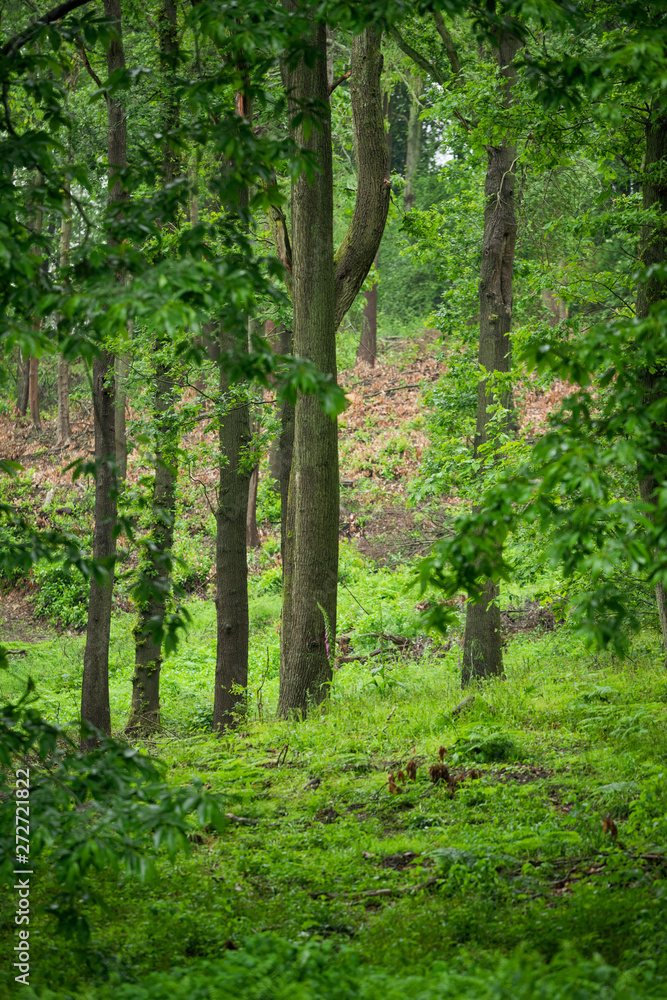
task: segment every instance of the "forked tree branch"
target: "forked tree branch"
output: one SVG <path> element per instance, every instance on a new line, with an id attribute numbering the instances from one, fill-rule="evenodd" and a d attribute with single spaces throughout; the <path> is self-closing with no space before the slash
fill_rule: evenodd
<path id="1" fill-rule="evenodd" d="M 380 45 L 381 33 L 369 26 L 352 42 L 351 53 L 350 90 L 353 115 L 355 156 L 358 175 L 357 191 L 352 220 L 334 260 L 336 288 L 335 321 L 338 326 L 355 299 L 373 263 L 382 237 L 389 208 L 390 194 L 389 158 L 385 135 L 381 85 L 382 57 Z"/>

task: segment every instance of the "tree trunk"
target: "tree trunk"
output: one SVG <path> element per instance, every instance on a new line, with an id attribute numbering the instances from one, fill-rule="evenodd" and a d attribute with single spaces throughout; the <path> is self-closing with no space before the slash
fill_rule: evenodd
<path id="1" fill-rule="evenodd" d="M 131 711 L 127 726 L 130 731 L 149 731 L 160 726 L 160 674 L 162 662 L 162 639 L 160 635 L 171 590 L 173 540 L 176 509 L 176 490 L 178 470 L 178 434 L 175 407 L 176 383 L 169 362 L 158 361 L 155 374 L 154 410 L 155 432 L 155 465 L 150 538 L 144 570 L 152 591 L 139 610 L 139 620 L 135 629 L 135 663 Z M 167 89 L 162 112 L 163 132 L 168 134 L 179 125 L 179 104 L 174 96 L 173 77 L 173 54 L 177 45 L 177 13 L 173 0 L 163 0 L 159 21 L 160 53 Z M 128 366 L 126 357 L 116 361 L 116 384 L 123 387 L 122 398 L 117 400 L 116 419 L 116 442 L 118 447 L 120 426 L 122 441 L 124 477 L 127 460 L 127 448 L 125 432 L 125 388 Z M 177 159 L 166 140 L 162 148 L 162 175 L 165 186 L 173 181 L 178 169 Z M 164 339 L 156 338 L 155 353 L 159 357 L 166 345 Z"/>
<path id="2" fill-rule="evenodd" d="M 153 492 L 151 535 L 146 572 L 155 589 L 149 600 L 140 609 L 139 620 L 135 629 L 135 669 L 133 679 L 132 707 L 127 729 L 137 731 L 147 731 L 158 727 L 160 718 L 159 683 L 162 660 L 161 640 L 156 641 L 153 629 L 164 620 L 166 604 L 171 588 L 172 552 L 176 508 L 177 458 L 177 437 L 174 431 L 175 421 L 175 383 L 166 364 L 159 364 L 155 376 L 154 416 L 156 428 L 155 470 Z"/>
<path id="3" fill-rule="evenodd" d="M 114 531 L 117 511 L 114 466 L 115 462 L 113 356 L 105 351 L 93 363 L 93 397 L 95 440 L 96 477 L 93 543 L 93 557 L 105 566 L 108 572 L 108 578 L 102 583 L 92 579 L 90 589 L 81 703 L 81 719 L 110 734 L 111 728 L 108 677 L 108 660 L 116 543 Z"/>
<path id="4" fill-rule="evenodd" d="M 115 413 L 114 356 L 105 349 L 93 363 L 93 403 L 97 476 L 95 484 L 95 523 L 93 537 L 93 557 L 106 565 L 109 575 L 103 583 L 91 580 L 81 702 L 81 719 L 109 734 L 111 726 L 108 678 L 108 659 L 116 543 L 115 530 L 117 513 L 115 463 Z M 107 107 L 107 123 L 109 178 L 109 203 L 127 201 L 127 193 L 120 178 L 114 174 L 126 167 L 126 121 L 124 109 L 118 98 L 110 98 Z M 107 53 L 107 70 L 109 75 L 125 66 L 121 24 L 121 0 L 104 0 L 105 17 L 114 22 L 114 34 Z"/>
<path id="5" fill-rule="evenodd" d="M 516 148 L 511 142 L 501 142 L 497 145 L 487 145 L 487 162 L 483 248 L 479 288 L 480 332 L 478 361 L 486 371 L 508 372 L 511 367 L 510 331 L 512 311 L 513 265 L 517 230 L 514 199 Z M 495 602 L 499 591 L 492 581 L 486 580 L 481 601 L 467 604 L 463 656 L 462 685 L 467 685 L 471 680 L 494 675 L 502 675 L 503 667 L 499 609 Z M 495 55 L 504 80 L 505 101 L 508 106 L 511 100 L 511 87 L 515 72 L 511 64 L 520 42 L 504 30 Z M 479 383 L 475 443 L 475 456 L 488 439 L 490 408 L 496 401 L 483 380 Z M 502 405 L 509 406 L 511 399 L 501 399 Z"/>
<path id="6" fill-rule="evenodd" d="M 17 367 L 17 394 L 16 415 L 20 418 L 26 415 L 28 404 L 29 378 L 29 359 L 24 359 L 21 349 L 19 348 L 18 362 Z"/>
<path id="7" fill-rule="evenodd" d="M 220 367 L 220 405 L 226 407 L 226 412 L 221 416 L 219 434 L 220 474 L 218 504 L 216 512 L 217 535 L 216 546 L 216 581 L 217 649 L 213 717 L 213 730 L 220 731 L 235 724 L 239 713 L 245 706 L 245 692 L 248 680 L 248 654 L 249 632 L 246 534 L 249 485 L 251 471 L 247 464 L 247 449 L 250 442 L 249 406 L 232 392 L 228 373 Z M 220 338 L 221 353 L 235 347 L 234 337 L 222 332 Z M 243 395 L 246 391 L 242 386 L 240 391 Z"/>
<path id="8" fill-rule="evenodd" d="M 658 208 L 663 217 L 667 217 L 667 114 L 659 105 L 651 108 L 646 129 L 646 147 L 643 177 L 643 208 L 647 213 Z M 639 491 L 642 500 L 653 505 L 654 510 L 648 514 L 652 521 L 666 519 L 658 504 L 659 488 L 665 477 L 664 464 L 667 457 L 667 425 L 663 423 L 651 425 L 652 440 L 645 453 L 645 459 L 638 462 Z M 667 232 L 664 226 L 644 227 L 641 239 L 641 258 L 643 266 L 664 265 L 667 258 Z M 667 282 L 658 274 L 640 285 L 638 290 L 636 315 L 639 320 L 646 320 L 654 303 L 667 299 Z M 667 369 L 664 364 L 656 364 L 640 373 L 644 392 L 643 406 L 648 407 L 664 398 L 667 378 Z M 665 654 L 665 666 L 667 669 L 667 601 L 663 582 L 658 582 L 655 592 Z M 656 465 L 663 465 L 663 470 L 656 476 Z"/>
<path id="9" fill-rule="evenodd" d="M 114 423 L 115 429 L 115 442 L 118 477 L 121 482 L 125 481 L 127 473 L 127 456 L 128 452 L 127 443 L 126 409 L 127 397 L 127 380 L 129 369 L 129 359 L 127 355 L 120 355 L 115 358 L 114 370 L 115 374 L 115 387 L 116 397 Z"/>
<path id="10" fill-rule="evenodd" d="M 355 363 L 364 363 L 374 367 L 377 356 L 377 309 L 378 287 L 375 281 L 370 289 L 364 293 L 365 303 L 362 318 L 362 330 Z M 374 265 L 376 272 L 378 265 L 378 255 L 376 254 Z"/>
<path id="11" fill-rule="evenodd" d="M 57 420 L 56 447 L 64 447 L 70 439 L 71 435 L 69 403 L 69 364 L 60 353 L 58 359 L 57 390 Z M 64 213 L 61 224 L 59 264 L 62 272 L 68 266 L 70 250 L 72 223 L 71 205 L 68 198 L 63 203 Z"/>
<path id="12" fill-rule="evenodd" d="M 421 149 L 422 126 L 420 119 L 421 108 L 419 99 L 423 86 L 423 80 L 417 76 L 411 76 L 412 93 L 410 95 L 410 104 L 407 134 L 407 149 L 405 173 L 405 183 L 403 197 L 403 204 L 406 212 L 411 210 L 414 205 L 415 197 L 413 186 L 414 180 L 417 173 Z"/>
<path id="13" fill-rule="evenodd" d="M 36 431 L 41 431 L 41 424 L 39 408 L 38 382 L 39 366 L 39 359 L 36 357 L 30 357 L 28 361 L 28 370 L 27 374 L 28 390 L 28 406 L 33 427 Z M 35 213 L 33 227 L 33 232 L 37 235 L 42 234 L 43 218 L 43 211 L 41 207 L 37 207 Z M 35 252 L 41 255 L 41 249 L 35 246 Z M 37 321 L 37 329 L 40 329 L 41 321 Z M 42 270 L 44 267 L 44 260 L 42 263 Z"/>
<path id="14" fill-rule="evenodd" d="M 380 35 L 370 27 L 352 42 L 350 83 L 358 180 L 357 194 L 352 220 L 335 260 L 332 253 L 333 225 L 333 183 L 331 133 L 326 66 L 326 30 L 314 24 L 312 42 L 321 55 L 310 68 L 303 61 L 295 68 L 285 70 L 291 119 L 300 110 L 300 101 L 314 99 L 326 110 L 319 128 L 313 128 L 306 142 L 302 124 L 295 131 L 296 142 L 314 152 L 320 166 L 310 185 L 303 173 L 292 185 L 292 214 L 293 330 L 295 355 L 312 360 L 322 372 L 336 378 L 335 331 L 359 291 L 377 253 L 389 205 L 389 175 L 382 109 Z M 294 441 L 284 537 L 280 688 L 278 710 L 284 716 L 306 712 L 310 704 L 322 702 L 332 675 L 331 659 L 336 633 L 339 498 L 337 422 L 326 416 L 315 397 L 298 395 L 294 415 Z M 287 7 L 296 7 L 294 0 L 288 0 Z"/>
<path id="15" fill-rule="evenodd" d="M 325 414 L 315 396 L 298 395 L 295 410 L 293 452 L 284 537 L 283 596 L 279 713 L 286 716 L 295 711 L 305 712 L 310 702 L 319 702 L 326 696 L 326 684 L 331 678 L 330 652 L 335 641 L 338 558 L 339 487 L 336 421 Z M 322 372 L 336 378 L 335 315 L 335 285 L 333 243 L 333 174 L 328 86 L 326 68 L 326 29 L 322 24 L 313 27 L 312 43 L 322 54 L 310 68 L 304 61 L 288 72 L 290 117 L 297 113 L 298 101 L 310 98 L 320 102 L 326 110 L 318 128 L 313 128 L 306 142 L 302 124 L 296 130 L 296 142 L 314 153 L 320 166 L 310 185 L 304 172 L 292 185 L 293 334 L 295 355 L 312 360 Z"/>
<path id="16" fill-rule="evenodd" d="M 35 357 L 31 357 L 29 363 L 29 407 L 32 424 L 35 430 L 41 431 L 41 424 L 39 408 L 38 385 L 39 359 Z"/>
<path id="17" fill-rule="evenodd" d="M 257 522 L 257 501 L 259 478 L 259 465 L 255 465 L 252 471 L 249 484 L 249 492 L 247 512 L 246 533 L 246 546 L 249 548 L 258 548 L 262 545 Z"/>

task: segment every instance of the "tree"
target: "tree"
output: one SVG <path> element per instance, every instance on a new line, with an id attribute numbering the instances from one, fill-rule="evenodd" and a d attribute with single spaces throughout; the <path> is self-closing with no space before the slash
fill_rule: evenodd
<path id="1" fill-rule="evenodd" d="M 511 367 L 511 348 L 510 337 L 514 260 L 517 228 L 514 193 L 517 145 L 506 136 L 494 136 L 487 146 L 483 247 L 479 289 L 479 317 L 480 329 L 478 361 L 484 372 L 509 372 Z M 497 584 L 489 578 L 485 583 L 481 600 L 467 603 L 463 650 L 462 684 L 466 686 L 472 679 L 502 673 L 502 642 Z M 487 379 L 479 381 L 475 441 L 475 458 L 489 441 L 493 407 L 499 401 L 508 411 L 512 399 L 506 394 L 498 400 L 487 384 Z M 512 100 L 512 87 L 516 74 L 512 62 L 520 45 L 516 33 L 503 28 L 500 32 L 494 54 L 502 78 L 503 102 L 507 108 Z"/>
<path id="2" fill-rule="evenodd" d="M 95 522 L 93 540 L 93 555 L 106 573 L 102 579 L 96 576 L 91 579 L 81 701 L 81 718 L 105 733 L 110 733 L 111 725 L 108 679 L 108 665 L 116 539 L 117 497 L 115 431 L 114 356 L 103 347 L 93 360 L 93 397 L 95 440 Z M 113 208 L 127 200 L 122 174 L 126 167 L 126 120 L 123 106 L 119 97 L 108 97 L 108 137 L 109 205 Z M 125 67 L 121 20 L 121 0 L 105 0 L 105 16 L 114 22 L 115 33 L 107 51 L 108 76 Z M 116 237 L 109 237 L 110 245 L 117 243 Z"/>
<path id="3" fill-rule="evenodd" d="M 645 129 L 645 150 L 642 181 L 643 209 L 647 219 L 657 212 L 658 218 L 643 227 L 640 251 L 641 262 L 646 271 L 638 287 L 636 316 L 639 321 L 648 321 L 667 299 L 667 182 L 667 108 L 661 95 L 656 95 L 648 102 Z M 640 497 L 649 507 L 651 519 L 657 529 L 663 528 L 666 516 L 664 504 L 660 502 L 659 491 L 664 481 L 667 456 L 667 415 L 663 412 L 667 401 L 667 364 L 663 350 L 657 350 L 654 363 L 641 371 L 640 378 L 643 388 L 643 404 L 647 411 L 658 411 L 660 419 L 652 418 L 650 426 L 651 440 L 637 459 Z M 655 585 L 656 599 L 665 653 L 665 665 L 667 668 L 667 601 L 663 579 L 658 579 Z"/>
<path id="4" fill-rule="evenodd" d="M 316 155 L 318 169 L 309 177 L 305 171 L 292 184 L 293 337 L 295 355 L 312 360 L 322 372 L 336 380 L 335 331 L 354 300 L 377 253 L 389 206 L 388 160 L 382 109 L 380 33 L 373 27 L 366 28 L 352 43 L 350 79 L 358 185 L 353 217 L 347 233 L 334 258 L 333 251 L 333 179 L 329 93 L 327 77 L 325 25 L 313 22 L 311 44 L 319 56 L 311 67 L 303 60 L 288 66 L 285 75 L 292 127 L 298 143 Z M 296 711 L 306 712 L 311 702 L 319 702 L 326 696 L 326 684 L 331 678 L 336 626 L 339 496 L 337 430 L 335 418 L 324 412 L 312 396 L 297 396 L 294 421 L 294 445 L 289 488 L 284 571 L 279 710 L 284 716 Z M 317 120 L 303 116 L 303 107 L 316 107 Z"/>

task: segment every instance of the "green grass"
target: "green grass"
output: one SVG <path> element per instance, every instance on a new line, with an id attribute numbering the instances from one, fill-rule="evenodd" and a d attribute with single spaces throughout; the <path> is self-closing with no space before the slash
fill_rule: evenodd
<path id="1" fill-rule="evenodd" d="M 45 860 L 33 878 L 32 983 L 55 988 L 57 996 L 106 996 L 103 979 L 126 984 L 120 997 L 144 997 L 139 985 L 149 973 L 162 974 L 149 989 L 177 990 L 170 969 L 182 965 L 202 984 L 227 975 L 206 970 L 205 961 L 221 962 L 232 978 L 240 971 L 223 957 L 226 943 L 259 934 L 281 936 L 271 954 L 293 942 L 310 956 L 329 943 L 342 969 L 338 993 L 317 974 L 299 996 L 378 997 L 384 995 L 488 997 L 665 996 L 665 868 L 658 858 L 642 860 L 667 848 L 667 799 L 662 782 L 667 752 L 667 685 L 655 637 L 647 636 L 628 663 L 588 654 L 566 630 L 511 640 L 506 652 L 507 677 L 475 688 L 475 703 L 453 718 L 450 710 L 461 700 L 457 648 L 421 659 L 387 662 L 380 685 L 366 664 L 347 664 L 336 673 L 329 701 L 302 722 L 276 720 L 279 594 L 254 596 L 249 716 L 242 728 L 220 740 L 208 734 L 215 658 L 215 620 L 213 603 L 193 603 L 193 629 L 165 666 L 162 681 L 165 731 L 141 747 L 163 759 L 175 784 L 199 778 L 228 801 L 228 811 L 256 823 L 231 822 L 222 836 L 204 831 L 191 854 L 172 864 L 162 857 L 152 885 L 102 873 L 81 886 L 97 899 L 86 908 L 95 932 L 87 950 L 53 933 L 52 919 L 38 910 L 55 892 Z M 340 621 L 360 632 L 418 630 L 413 595 L 403 593 L 395 572 L 370 573 L 350 550 L 343 560 Z M 36 680 L 45 714 L 64 723 L 77 712 L 84 639 L 69 637 L 33 646 L 1 681 L 5 696 L 18 694 L 28 674 Z M 131 617 L 115 618 L 111 649 L 111 692 L 114 727 L 121 730 L 129 709 L 132 666 Z M 427 779 L 442 744 L 452 771 L 479 769 L 481 777 L 464 781 L 454 794 Z M 280 967 L 264 995 L 248 970 L 248 996 L 286 996 L 298 986 L 293 967 Z M 387 772 L 402 767 L 414 752 L 421 763 L 415 783 L 396 796 L 388 793 Z M 382 859 L 410 850 L 418 857 L 404 870 L 384 866 Z M 616 844 L 603 830 L 602 818 L 610 812 L 620 830 Z M 512 993 L 508 984 L 526 975 L 524 992 Z M 241 954 L 264 953 L 261 937 Z M 2 947 L 6 978 L 11 933 Z M 346 975 L 362 993 L 342 990 Z M 2 923 L 10 931 L 11 909 L 5 905 Z M 551 975 L 553 991 L 538 992 Z"/>

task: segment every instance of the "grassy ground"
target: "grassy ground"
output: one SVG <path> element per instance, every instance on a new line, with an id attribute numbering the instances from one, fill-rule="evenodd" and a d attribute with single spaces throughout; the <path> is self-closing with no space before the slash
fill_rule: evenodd
<path id="1" fill-rule="evenodd" d="M 505 678 L 471 689 L 474 699 L 461 708 L 459 644 L 422 636 L 417 593 L 409 590 L 410 561 L 431 536 L 440 535 L 447 510 L 407 505 L 407 480 L 419 464 L 424 443 L 417 386 L 438 376 L 438 363 L 407 354 L 381 372 L 350 380 L 351 406 L 340 429 L 344 479 L 339 604 L 339 635 L 351 637 L 351 652 L 372 657 L 336 669 L 327 703 L 302 722 L 277 721 L 280 591 L 279 543 L 269 534 L 251 560 L 251 640 L 248 709 L 235 732 L 219 740 L 210 735 L 215 654 L 215 610 L 212 600 L 191 600 L 192 629 L 162 669 L 163 730 L 138 747 L 161 760 L 169 783 L 181 787 L 196 779 L 223 798 L 229 822 L 221 833 L 193 824 L 190 852 L 171 862 L 160 853 L 152 882 L 105 870 L 83 878 L 77 903 L 93 928 L 87 945 L 59 934 L 48 910 L 59 892 L 46 854 L 38 860 L 31 881 L 31 987 L 13 985 L 15 892 L 4 891 L 0 916 L 0 995 L 84 1000 L 404 1000 L 612 1000 L 667 999 L 667 790 L 667 681 L 656 634 L 646 632 L 625 662 L 587 653 L 567 626 L 508 637 Z M 2 599 L 3 637 L 16 654 L 0 680 L 0 698 L 17 699 L 32 676 L 45 717 L 66 726 L 79 709 L 84 643 L 74 611 L 85 617 L 85 589 L 39 574 Z M 185 478 L 176 547 L 186 563 L 181 581 L 200 593 L 211 587 L 212 520 L 203 500 Z M 134 652 L 131 613 L 116 611 L 110 653 L 112 725 L 121 736 L 129 713 Z M 553 592 L 529 538 L 517 563 L 532 570 L 506 596 L 515 608 L 538 593 Z M 38 518 L 54 473 L 40 467 L 21 495 L 26 512 Z M 57 636 L 42 618 L 37 629 L 24 613 L 28 592 L 67 627 Z M 263 481 L 259 504 L 267 521 L 276 521 L 276 498 Z M 440 762 L 440 747 L 451 780 L 430 781 L 430 768 Z M 418 764 L 415 782 L 399 774 L 412 759 Z M 403 652 L 382 634 L 410 640 Z M 74 615 L 65 622 L 57 599 Z M 32 827 L 49 819 L 31 814 Z"/>
<path id="2" fill-rule="evenodd" d="M 32 933 L 32 983 L 68 997 L 78 988 L 96 997 L 104 979 L 128 983 L 185 965 L 207 978 L 205 960 L 217 960 L 252 934 L 281 936 L 268 950 L 274 963 L 283 939 L 321 949 L 336 944 L 329 960 L 363 962 L 351 979 L 357 984 L 372 974 L 422 977 L 424 986 L 440 970 L 465 997 L 465 976 L 482 969 L 490 982 L 530 972 L 527 989 L 542 989 L 545 974 L 565 976 L 566 991 L 553 996 L 667 996 L 665 957 L 666 796 L 663 779 L 667 746 L 667 683 L 652 636 L 625 664 L 587 654 L 565 630 L 514 638 L 507 649 L 507 678 L 476 688 L 474 702 L 452 715 L 461 698 L 456 649 L 431 648 L 420 660 L 388 659 L 373 677 L 367 664 L 347 664 L 337 671 L 329 703 L 301 723 L 275 720 L 277 599 L 256 597 L 251 689 L 265 685 L 236 734 L 219 741 L 206 732 L 214 657 L 212 607 L 194 606 L 195 629 L 164 672 L 165 732 L 141 747 L 162 759 L 176 785 L 197 777 L 224 797 L 232 820 L 221 835 L 199 830 L 191 853 L 173 864 L 162 858 L 153 884 L 103 873 L 90 884 L 100 901 L 87 909 L 95 931 L 87 953 L 53 933 L 51 917 L 38 914 Z M 16 693 L 29 673 L 38 683 L 46 713 L 63 721 L 76 713 L 83 643 L 70 640 L 35 644 L 3 681 L 3 695 Z M 128 709 L 131 668 L 128 616 L 119 616 L 114 627 L 112 689 L 114 724 L 121 727 Z M 411 598 L 388 584 L 384 628 L 404 614 L 403 628 L 409 630 Z M 33 882 L 33 906 L 48 902 L 54 890 L 46 864 Z M 415 782 L 399 780 L 402 791 L 392 794 L 386 779 L 414 758 L 419 765 Z M 455 787 L 428 779 L 442 746 Z M 577 992 L 573 971 L 598 983 L 599 992 Z M 347 589 L 341 589 L 343 617 L 356 606 Z M 354 585 L 356 600 L 366 602 L 361 569 Z M 8 969 L 12 934 L 6 933 L 2 967 Z M 254 939 L 247 954 L 262 954 L 267 940 Z M 321 982 L 312 996 L 357 995 L 330 993 Z M 8 905 L 2 922 L 9 933 L 12 919 Z"/>

